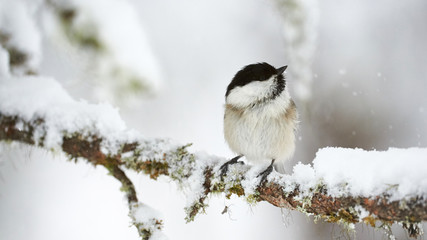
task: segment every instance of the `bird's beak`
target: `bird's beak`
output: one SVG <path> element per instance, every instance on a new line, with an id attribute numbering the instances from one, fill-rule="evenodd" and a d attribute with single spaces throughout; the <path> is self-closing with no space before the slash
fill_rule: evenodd
<path id="1" fill-rule="evenodd" d="M 283 73 L 287 68 L 288 66 L 287 65 L 276 69 L 277 71 L 277 75 L 279 75 Z"/>

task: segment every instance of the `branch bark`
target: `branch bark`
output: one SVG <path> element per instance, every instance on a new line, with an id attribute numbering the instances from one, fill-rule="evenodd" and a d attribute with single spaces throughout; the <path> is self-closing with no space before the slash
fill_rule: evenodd
<path id="1" fill-rule="evenodd" d="M 165 140 L 160 140 L 129 142 L 118 140 L 120 148 L 103 150 L 101 146 L 105 140 L 95 134 L 84 134 L 77 132 L 64 132 L 60 148 L 72 159 L 84 159 L 94 165 L 101 165 L 107 168 L 122 184 L 122 189 L 127 195 L 129 206 L 131 211 L 138 202 L 136 191 L 132 183 L 127 177 L 122 168 L 131 170 L 149 175 L 152 179 L 156 179 L 161 175 L 166 176 L 177 182 L 184 187 L 191 188 L 196 196 L 196 200 L 186 207 L 187 221 L 192 221 L 197 214 L 203 211 L 207 205 L 206 200 L 210 193 L 224 193 L 228 198 L 233 194 L 246 198 L 250 203 L 266 201 L 277 207 L 293 209 L 309 215 L 314 215 L 315 219 L 323 219 L 329 222 L 336 222 L 351 226 L 356 223 L 362 222 L 373 227 L 381 225 L 389 226 L 394 223 L 400 223 L 408 232 L 411 237 L 416 237 L 421 234 L 420 223 L 427 220 L 427 200 L 420 196 L 416 196 L 410 199 L 391 201 L 387 193 L 377 196 L 366 197 L 358 196 L 334 197 L 328 194 L 328 189 L 320 183 L 315 189 L 301 191 L 298 182 L 285 182 L 281 175 L 277 174 L 260 185 L 254 167 L 246 165 L 232 165 L 226 177 L 221 177 L 219 169 L 225 160 L 217 157 L 190 153 L 187 149 L 189 145 L 176 145 L 170 144 Z M 39 118 L 29 122 L 22 119 L 18 116 L 9 116 L 0 112 L 0 140 L 7 141 L 17 141 L 44 148 L 43 139 L 47 132 L 44 120 Z M 149 239 L 151 232 L 139 224 L 135 223 L 143 239 Z M 157 228 L 161 229 L 161 220 L 156 220 Z M 39 131 L 45 131 L 42 135 Z"/>

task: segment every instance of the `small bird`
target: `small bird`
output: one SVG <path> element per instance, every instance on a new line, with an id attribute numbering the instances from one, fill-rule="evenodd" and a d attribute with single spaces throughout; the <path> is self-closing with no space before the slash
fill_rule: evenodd
<path id="1" fill-rule="evenodd" d="M 250 164 L 262 164 L 266 162 L 271 163 L 267 169 L 259 174 L 262 183 L 273 170 L 273 164 L 276 169 L 282 170 L 284 162 L 293 156 L 295 148 L 295 133 L 298 123 L 298 115 L 294 101 L 290 97 L 283 74 L 287 66 L 276 68 L 267 63 L 263 62 L 249 65 L 238 71 L 228 86 L 225 96 L 224 133 L 225 139 L 231 150 L 239 155 L 221 166 L 221 177 L 225 175 L 230 164 L 238 163 L 238 159 L 244 156 Z"/>

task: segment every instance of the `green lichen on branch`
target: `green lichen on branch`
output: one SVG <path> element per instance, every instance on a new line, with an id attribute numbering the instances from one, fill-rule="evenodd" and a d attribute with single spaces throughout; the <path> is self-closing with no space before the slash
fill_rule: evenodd
<path id="1" fill-rule="evenodd" d="M 212 168 L 206 168 L 203 172 L 204 181 L 202 185 L 203 189 L 203 191 L 197 200 L 188 207 L 184 208 L 186 215 L 185 219 L 187 223 L 193 221 L 194 221 L 195 217 L 200 213 L 206 213 L 205 209 L 208 205 L 205 202 L 206 199 L 211 191 L 212 186 L 213 170 Z"/>
<path id="2" fill-rule="evenodd" d="M 148 240 L 154 235 L 161 235 L 161 231 L 163 228 L 163 221 L 158 219 L 153 216 L 153 209 L 141 203 L 134 203 L 130 205 L 130 211 L 129 216 L 132 220 L 132 224 L 136 227 L 140 236 L 144 240 Z M 147 215 L 141 218 L 140 213 L 145 213 L 143 214 Z"/>
<path id="3" fill-rule="evenodd" d="M 125 160 L 127 168 L 132 169 L 138 172 L 142 172 L 147 175 L 149 175 L 151 179 L 157 180 L 157 178 L 161 175 L 169 175 L 169 166 L 167 162 L 162 162 L 154 160 L 147 160 L 143 162 L 138 162 L 140 161 L 133 162 Z"/>
<path id="4" fill-rule="evenodd" d="M 160 152 L 150 147 L 150 143 L 145 144 L 134 143 L 130 144 L 123 144 L 122 149 L 118 154 L 120 157 L 122 163 L 129 169 L 149 175 L 152 179 L 156 180 L 161 175 L 169 176 L 170 177 L 178 182 L 189 177 L 193 171 L 195 159 L 194 155 L 186 149 L 192 145 L 188 144 L 183 146 L 179 146 L 167 152 Z M 161 139 L 156 144 L 164 144 Z"/>
<path id="5" fill-rule="evenodd" d="M 147 227 L 147 224 L 135 222 L 136 223 L 133 223 L 136 227 L 142 240 L 149 240 L 153 234 L 153 232 L 149 224 Z M 156 220 L 154 224 L 158 227 L 155 228 L 160 231 L 162 228 L 163 222 L 160 220 Z"/>
<path id="6" fill-rule="evenodd" d="M 186 215 L 185 219 L 187 223 L 194 221 L 196 216 L 201 213 L 206 213 L 206 208 L 208 205 L 204 202 L 205 198 L 200 198 L 199 200 L 189 207 L 187 207 L 184 209 L 186 213 Z"/>

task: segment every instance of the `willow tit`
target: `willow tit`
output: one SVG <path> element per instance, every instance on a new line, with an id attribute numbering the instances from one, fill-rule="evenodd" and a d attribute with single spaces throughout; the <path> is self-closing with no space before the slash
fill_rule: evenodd
<path id="1" fill-rule="evenodd" d="M 237 163 L 240 157 L 245 156 L 248 162 L 254 164 L 271 163 L 269 167 L 258 176 L 262 176 L 261 183 L 263 182 L 273 169 L 273 163 L 276 170 L 283 170 L 283 163 L 293 156 L 295 148 L 295 131 L 297 127 L 298 119 L 298 115 L 294 101 L 290 97 L 283 74 L 287 66 L 276 68 L 264 62 L 249 65 L 240 70 L 234 77 L 228 86 L 225 96 L 224 135 L 226 141 L 233 152 L 239 155 L 221 166 L 221 174 L 222 176 L 227 172 L 229 164 Z"/>

